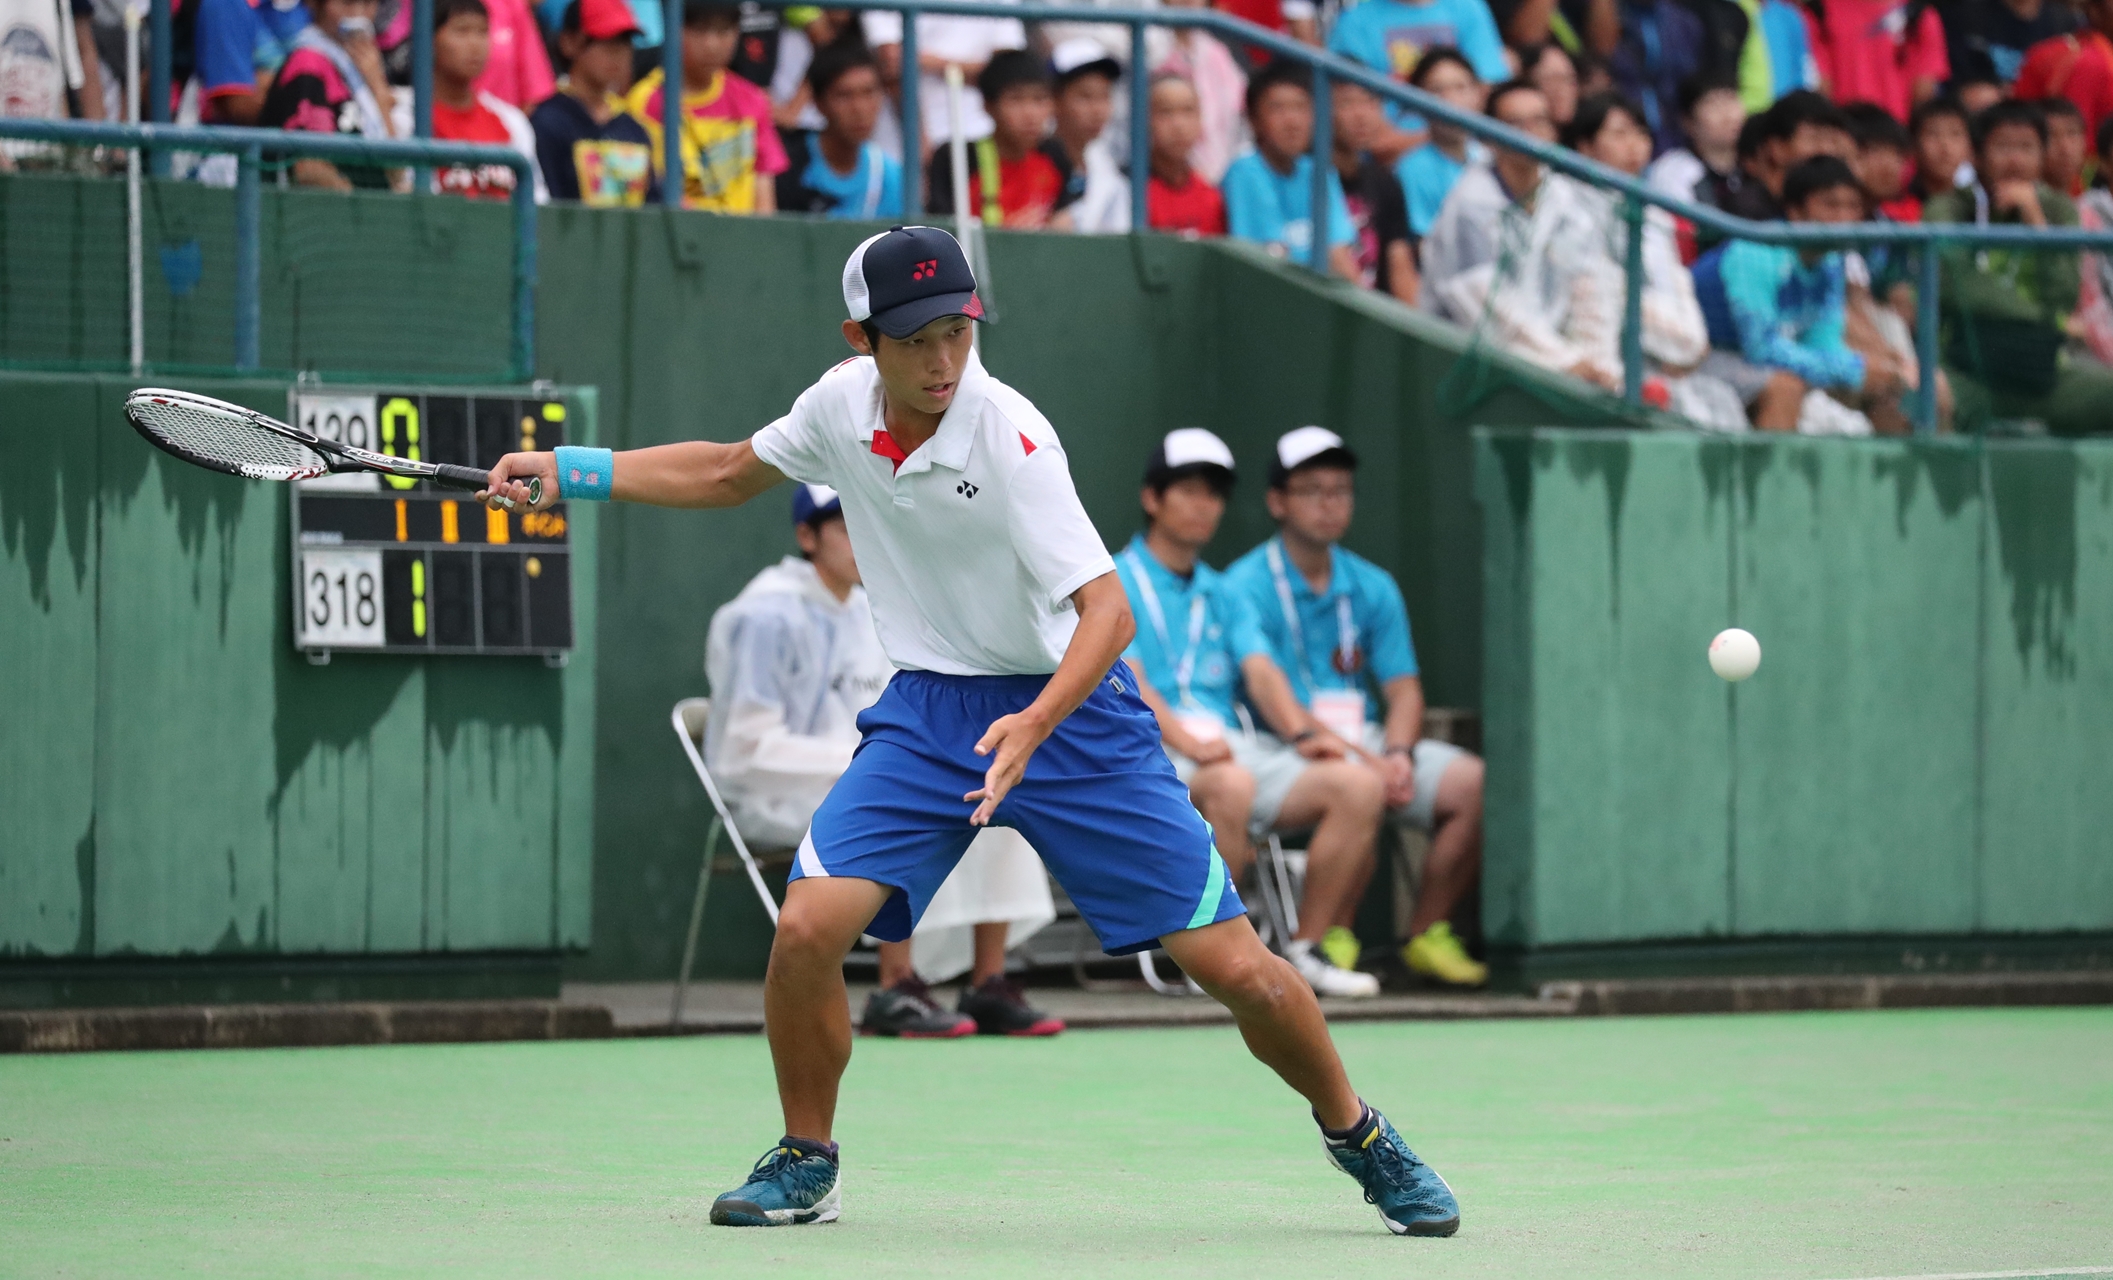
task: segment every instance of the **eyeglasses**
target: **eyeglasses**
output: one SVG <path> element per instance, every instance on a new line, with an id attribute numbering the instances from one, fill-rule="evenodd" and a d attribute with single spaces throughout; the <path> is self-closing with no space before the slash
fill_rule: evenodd
<path id="1" fill-rule="evenodd" d="M 1338 486 L 1294 486 L 1286 489 L 1287 496 L 1297 499 L 1319 503 L 1350 503 L 1354 496 L 1354 487 L 1349 485 Z"/>

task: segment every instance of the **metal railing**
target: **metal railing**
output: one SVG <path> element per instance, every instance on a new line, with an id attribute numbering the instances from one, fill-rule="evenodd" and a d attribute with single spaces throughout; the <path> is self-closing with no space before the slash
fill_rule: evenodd
<path id="1" fill-rule="evenodd" d="M 1307 266 L 1325 275 L 1330 237 L 1328 180 L 1333 171 L 1331 80 L 1355 83 L 1387 100 L 1456 126 L 1487 144 L 1531 155 L 1554 170 L 1622 195 L 1626 227 L 1626 294 L 1621 342 L 1625 397 L 1641 404 L 1645 370 L 1641 339 L 1644 208 L 1653 205 L 1721 236 L 1789 247 L 1838 248 L 1886 245 L 1920 250 L 1916 350 L 1922 373 L 1914 418 L 1918 434 L 1935 431 L 1938 324 L 1938 248 L 1943 246 L 2020 248 L 2038 251 L 2113 250 L 2113 231 L 1940 224 L 1817 225 L 1751 221 L 1655 191 L 1636 178 L 1447 102 L 1355 62 L 1214 10 L 1166 8 L 1147 10 L 985 0 L 827 0 L 829 8 L 896 10 L 904 13 L 902 121 L 904 139 L 919 139 L 914 14 L 925 13 L 1129 27 L 1133 73 L 1128 76 L 1132 227 L 1146 229 L 1148 76 L 1134 73 L 1147 65 L 1145 31 L 1151 27 L 1187 27 L 1304 63 L 1314 72 L 1313 223 Z M 916 216 L 921 195 L 915 146 L 906 145 L 904 163 L 905 217 Z M 801 0 L 758 0 L 767 7 L 785 8 Z M 668 11 L 679 24 L 680 0 L 667 0 Z"/>
<path id="2" fill-rule="evenodd" d="M 444 165 L 506 166 L 516 175 L 512 203 L 514 235 L 510 361 L 512 378 L 521 382 L 533 379 L 536 254 L 535 170 L 531 159 L 507 147 L 425 139 L 368 140 L 354 136 L 228 126 L 186 126 L 0 118 L 0 137 L 82 148 L 141 149 L 165 169 L 167 156 L 177 151 L 234 154 L 238 160 L 234 215 L 234 367 L 239 373 L 260 370 L 261 276 L 261 168 L 265 157 L 309 158 L 373 166 L 416 167 L 415 191 L 424 191 L 427 168 Z"/>
<path id="3" fill-rule="evenodd" d="M 1150 27 L 1195 29 L 1309 65 L 1314 72 L 1313 223 L 1308 266 L 1325 274 L 1330 239 L 1328 181 L 1332 168 L 1331 81 L 1359 84 L 1384 99 L 1456 126 L 1487 144 L 1530 155 L 1556 171 L 1620 194 L 1624 203 L 1626 296 L 1621 344 L 1626 398 L 1640 405 L 1645 381 L 1641 336 L 1644 208 L 1657 207 L 1722 237 L 1790 247 L 1833 248 L 1886 245 L 1920 250 L 1916 349 L 1922 376 L 1915 417 L 1918 432 L 1935 430 L 1938 357 L 1938 247 L 2004 247 L 2037 251 L 2113 250 L 2113 231 L 1940 224 L 1817 225 L 1751 221 L 1656 192 L 1637 179 L 1475 113 L 1466 112 L 1370 68 L 1214 10 L 1101 8 L 1089 4 L 1005 3 L 1000 0 L 827 0 L 827 8 L 894 11 L 903 13 L 901 123 L 906 145 L 902 168 L 906 218 L 921 213 L 922 191 L 917 14 L 934 14 L 1125 26 L 1130 31 L 1129 131 L 1132 160 L 1131 207 L 1133 234 L 1147 230 L 1148 76 L 1133 72 L 1148 65 L 1145 34 Z M 431 0 L 413 0 L 413 76 L 418 137 L 431 136 Z M 170 0 L 151 0 L 152 60 L 150 118 L 165 121 L 169 107 Z M 682 0 L 664 0 L 664 118 L 680 113 Z M 266 130 L 184 130 L 188 150 L 243 150 L 252 144 L 213 141 L 232 134 L 293 138 Z M 669 190 L 680 191 L 683 171 L 679 129 L 663 128 L 663 169 Z M 470 149 L 424 152 L 426 158 L 441 160 L 470 154 Z M 386 150 L 427 144 L 407 142 L 349 144 Z M 767 7 L 785 9 L 806 0 L 757 0 Z M 412 163 L 415 152 L 388 151 L 396 163 Z M 496 150 L 478 149 L 478 158 L 502 163 Z M 532 208 L 516 216 L 532 228 Z"/>

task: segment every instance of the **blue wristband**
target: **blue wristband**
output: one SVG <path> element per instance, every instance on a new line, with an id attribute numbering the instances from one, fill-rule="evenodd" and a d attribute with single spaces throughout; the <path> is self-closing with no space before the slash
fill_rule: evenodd
<path id="1" fill-rule="evenodd" d="M 610 501 L 613 477 L 613 453 L 610 449 L 579 446 L 560 446 L 554 450 L 558 476 L 560 498 L 565 500 Z"/>

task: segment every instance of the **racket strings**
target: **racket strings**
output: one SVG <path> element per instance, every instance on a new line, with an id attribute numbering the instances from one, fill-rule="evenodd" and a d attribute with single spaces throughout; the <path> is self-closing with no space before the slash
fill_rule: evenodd
<path id="1" fill-rule="evenodd" d="M 328 470 L 323 456 L 299 443 L 265 429 L 236 414 L 158 396 L 140 398 L 133 407 L 136 420 L 183 457 L 253 479 L 286 480 L 319 476 Z"/>

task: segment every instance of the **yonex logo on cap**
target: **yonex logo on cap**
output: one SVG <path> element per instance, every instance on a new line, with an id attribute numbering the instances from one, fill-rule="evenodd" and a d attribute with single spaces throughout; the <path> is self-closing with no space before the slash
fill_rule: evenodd
<path id="1" fill-rule="evenodd" d="M 985 318 L 985 307 L 975 296 L 976 278 L 958 242 L 943 229 L 919 226 L 894 228 L 862 242 L 847 261 L 842 282 L 848 316 L 855 322 L 870 323 L 887 337 L 906 339 L 931 322 L 950 316 L 964 316 L 972 320 Z"/>

